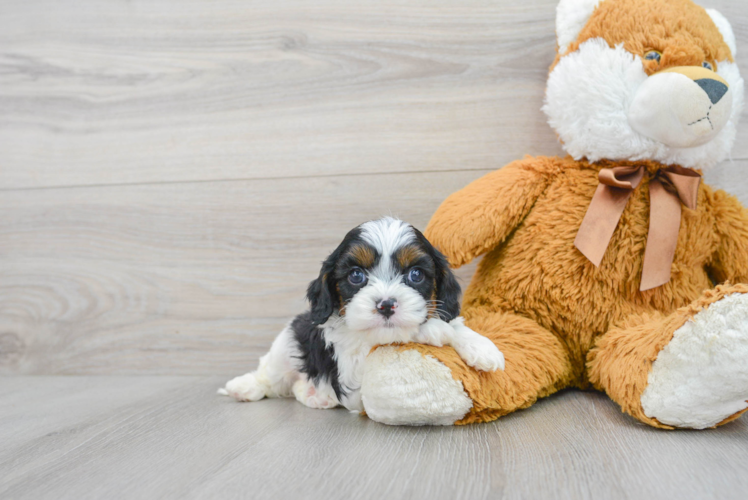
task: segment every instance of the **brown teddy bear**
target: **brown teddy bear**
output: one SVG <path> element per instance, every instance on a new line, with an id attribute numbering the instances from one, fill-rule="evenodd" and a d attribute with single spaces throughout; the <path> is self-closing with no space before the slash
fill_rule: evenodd
<path id="1" fill-rule="evenodd" d="M 366 411 L 371 419 L 390 424 L 462 424 L 494 420 L 566 387 L 593 388 L 606 392 L 624 411 L 641 421 L 658 428 L 709 428 L 729 422 L 748 409 L 748 285 L 748 217 L 748 213 L 733 196 L 701 183 L 700 173 L 729 156 L 743 100 L 743 81 L 734 62 L 735 38 L 727 20 L 716 11 L 702 9 L 690 0 L 561 0 L 557 10 L 558 53 L 549 75 L 544 109 L 569 157 L 526 157 L 489 174 L 450 196 L 436 211 L 425 234 L 457 267 L 485 254 L 464 297 L 463 310 L 468 326 L 490 338 L 506 356 L 506 370 L 487 374 L 468 367 L 451 348 L 418 345 L 382 346 L 368 356 L 361 393 Z"/>

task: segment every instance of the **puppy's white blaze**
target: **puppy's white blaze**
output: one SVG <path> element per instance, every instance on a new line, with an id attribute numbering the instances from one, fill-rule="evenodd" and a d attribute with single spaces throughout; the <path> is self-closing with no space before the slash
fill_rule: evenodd
<path id="1" fill-rule="evenodd" d="M 367 222 L 361 225 L 361 238 L 369 244 L 378 252 L 381 257 L 378 266 L 372 272 L 372 274 L 381 278 L 393 277 L 394 266 L 392 264 L 391 258 L 395 251 L 407 244 L 415 241 L 415 233 L 410 225 L 400 220 L 389 217 L 385 217 L 380 219 Z"/>
<path id="2" fill-rule="evenodd" d="M 736 127 L 743 105 L 744 83 L 735 64 L 727 61 L 717 62 L 717 73 L 727 81 L 733 98 L 732 111 L 723 129 L 710 141 L 700 146 L 679 148 L 672 147 L 636 132 L 629 123 L 628 112 L 639 88 L 648 78 L 640 59 L 624 49 L 622 45 L 611 48 L 604 39 L 592 39 L 583 43 L 578 50 L 562 58 L 550 74 L 543 109 L 551 126 L 559 135 L 565 150 L 577 160 L 585 158 L 593 162 L 604 159 L 637 161 L 648 158 L 665 164 L 677 164 L 690 168 L 708 169 L 728 157 L 736 135 Z"/>

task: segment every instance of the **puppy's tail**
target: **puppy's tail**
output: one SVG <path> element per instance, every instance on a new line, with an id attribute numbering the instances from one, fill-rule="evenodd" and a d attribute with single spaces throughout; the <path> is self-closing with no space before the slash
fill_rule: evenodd
<path id="1" fill-rule="evenodd" d="M 226 389 L 224 388 L 220 388 L 217 390 L 217 394 L 220 395 L 227 396 L 229 395 Z"/>

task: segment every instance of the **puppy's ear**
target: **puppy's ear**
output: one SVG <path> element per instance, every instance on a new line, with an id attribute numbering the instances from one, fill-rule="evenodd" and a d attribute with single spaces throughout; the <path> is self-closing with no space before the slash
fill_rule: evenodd
<path id="1" fill-rule="evenodd" d="M 431 257 L 435 266 L 436 296 L 438 303 L 438 313 L 440 318 L 444 321 L 448 322 L 460 315 L 460 304 L 461 288 L 454 274 L 450 268 L 447 258 L 432 245 L 419 230 L 413 228 L 418 239 L 425 250 Z"/>
<path id="2" fill-rule="evenodd" d="M 440 301 L 438 309 L 440 318 L 444 321 L 448 322 L 460 315 L 460 304 L 461 288 L 454 274 L 450 268 L 446 257 L 436 250 L 436 255 L 435 259 L 436 267 L 436 272 L 437 300 Z"/>
<path id="3" fill-rule="evenodd" d="M 320 272 L 319 277 L 310 283 L 307 290 L 307 297 L 311 306 L 311 316 L 312 322 L 316 325 L 324 324 L 335 311 L 341 307 L 338 291 L 336 289 L 335 268 L 341 256 L 352 240 L 356 238 L 360 233 L 360 228 L 355 228 L 349 232 L 340 244 L 327 258 L 323 263 Z"/>
<path id="4" fill-rule="evenodd" d="M 310 282 L 307 291 L 307 297 L 311 306 L 311 317 L 312 321 L 316 326 L 325 323 L 339 305 L 338 297 L 334 287 L 334 271 L 337 258 L 333 258 L 334 254 L 324 261 L 318 278 Z"/>

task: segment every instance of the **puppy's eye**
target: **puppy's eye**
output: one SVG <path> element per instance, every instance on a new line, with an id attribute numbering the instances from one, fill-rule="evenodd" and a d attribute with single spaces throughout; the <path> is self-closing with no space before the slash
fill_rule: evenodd
<path id="1" fill-rule="evenodd" d="M 661 59 L 661 53 L 658 51 L 653 50 L 645 53 L 644 58 L 646 60 L 651 60 L 655 61 L 659 63 Z"/>
<path id="2" fill-rule="evenodd" d="M 350 271 L 348 275 L 348 282 L 354 285 L 359 285 L 363 284 L 366 280 L 366 276 L 364 272 L 359 268 L 355 268 Z"/>
<path id="3" fill-rule="evenodd" d="M 408 276 L 408 280 L 413 283 L 416 284 L 421 283 L 424 279 L 424 275 L 423 271 L 419 268 L 413 268 L 409 271 Z"/>
<path id="4" fill-rule="evenodd" d="M 703 67 L 709 70 L 713 71 L 713 65 L 707 61 L 703 61 L 702 64 Z"/>

